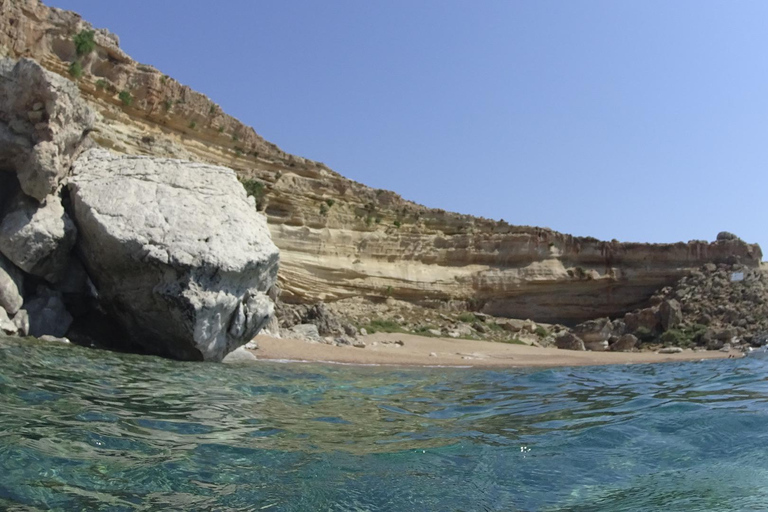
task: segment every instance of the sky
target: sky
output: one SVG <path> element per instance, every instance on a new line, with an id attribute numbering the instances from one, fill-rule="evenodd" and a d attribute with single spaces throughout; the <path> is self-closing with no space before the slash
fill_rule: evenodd
<path id="1" fill-rule="evenodd" d="M 116 2 L 97 0 L 46 0 L 46 4 L 78 12 L 95 26 L 115 32 L 125 52 L 201 92 L 287 152 L 324 162 L 340 174 L 371 186 L 396 191 L 405 198 L 433 207 L 607 240 L 654 242 L 713 240 L 719 231 L 729 230 L 749 242 L 760 243 L 768 259 L 768 97 L 768 1 L 651 0 L 635 1 L 392 0 L 382 1 L 339 0 L 223 1 L 180 0 Z"/>

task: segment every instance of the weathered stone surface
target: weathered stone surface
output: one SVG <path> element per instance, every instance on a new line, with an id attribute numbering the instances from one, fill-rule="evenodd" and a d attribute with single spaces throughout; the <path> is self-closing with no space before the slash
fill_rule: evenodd
<path id="1" fill-rule="evenodd" d="M 682 319 L 682 312 L 680 304 L 677 300 L 673 299 L 663 301 L 660 305 L 659 310 L 661 320 L 661 324 L 664 331 L 674 328 L 679 325 Z"/>
<path id="2" fill-rule="evenodd" d="M 630 334 L 625 334 L 619 337 L 617 341 L 610 345 L 610 350 L 612 351 L 623 352 L 630 351 L 638 346 L 639 340 L 634 335 Z"/>
<path id="3" fill-rule="evenodd" d="M 624 321 L 629 332 L 635 332 L 642 328 L 652 332 L 659 330 L 661 324 L 658 312 L 652 308 L 646 308 L 644 309 L 625 314 Z"/>
<path id="4" fill-rule="evenodd" d="M 69 185 L 75 218 L 80 230 L 78 248 L 86 268 L 106 308 L 148 350 L 179 359 L 216 360 L 252 339 L 271 317 L 274 306 L 265 293 L 276 281 L 278 250 L 271 241 L 265 222 L 230 169 L 176 160 L 117 156 L 102 150 L 90 150 L 82 155 L 75 164 Z"/>
<path id="5" fill-rule="evenodd" d="M 32 300 L 25 302 L 25 308 L 29 316 L 29 334 L 36 337 L 47 335 L 58 337 L 63 337 L 68 331 L 73 319 L 65 306 L 60 293 L 39 287 L 36 295 Z"/>
<path id="6" fill-rule="evenodd" d="M 10 319 L 5 309 L 0 308 L 0 332 L 7 334 L 14 335 L 18 333 L 18 328 L 14 322 Z"/>
<path id="7" fill-rule="evenodd" d="M 588 343 L 584 342 L 585 349 L 591 351 L 605 351 L 609 349 L 609 344 L 607 340 L 600 341 L 593 341 Z"/>
<path id="8" fill-rule="evenodd" d="M 575 350 L 582 351 L 586 350 L 585 346 L 582 340 L 577 336 L 571 333 L 566 333 L 559 336 L 555 339 L 555 346 L 560 349 Z"/>
<path id="9" fill-rule="evenodd" d="M 313 324 L 299 324 L 290 328 L 286 334 L 286 337 L 290 338 L 299 339 L 307 341 L 322 342 L 322 339 L 319 333 L 317 326 Z"/>
<path id="10" fill-rule="evenodd" d="M 0 308 L 2 308 L 10 315 L 17 314 L 23 303 L 22 291 L 23 291 L 23 273 L 9 261 L 0 253 Z"/>
<path id="11" fill-rule="evenodd" d="M 718 233 L 716 238 L 718 242 L 719 241 L 739 240 L 738 236 L 732 233 L 725 231 L 723 231 Z"/>
<path id="12" fill-rule="evenodd" d="M 21 309 L 13 316 L 12 320 L 17 328 L 18 330 L 18 334 L 22 336 L 27 336 L 30 331 L 30 326 L 29 315 L 25 309 Z"/>
<path id="13" fill-rule="evenodd" d="M 573 333 L 584 341 L 585 344 L 599 344 L 609 339 L 613 332 L 613 325 L 609 318 L 603 318 L 592 320 L 576 325 L 573 329 Z"/>
<path id="14" fill-rule="evenodd" d="M 244 363 L 248 363 L 256 361 L 257 357 L 252 353 L 244 347 L 239 347 L 226 355 L 222 360 L 223 363 L 233 364 Z"/>
<path id="15" fill-rule="evenodd" d="M 96 29 L 96 50 L 83 61 L 83 97 L 101 113 L 94 136 L 102 145 L 126 152 L 189 158 L 234 167 L 265 184 L 264 202 L 274 240 L 283 253 L 284 299 L 293 303 L 309 303 L 383 294 L 389 285 L 393 296 L 416 303 L 428 300 L 448 302 L 454 299 L 476 301 L 487 314 L 572 325 L 597 316 L 619 316 L 647 299 L 652 291 L 675 282 L 689 270 L 708 261 L 724 263 L 734 258 L 753 267 L 762 261 L 759 247 L 736 240 L 666 244 L 629 244 L 576 237 L 542 228 L 520 226 L 423 207 L 388 191 L 374 189 L 340 176 L 322 164 L 286 153 L 214 105 L 208 97 L 164 76 L 163 72 L 136 62 L 119 47 L 116 36 Z M 5 1 L 0 23 L 0 51 L 14 57 L 29 55 L 61 75 L 75 56 L 70 35 L 90 25 L 74 13 L 52 9 L 37 1 Z M 105 89 L 90 86 L 99 79 L 115 90 L 130 88 L 133 99 L 129 107 L 105 100 Z M 318 198 L 336 201 L 326 214 L 321 213 Z M 242 154 L 233 147 L 231 136 L 238 135 Z M 199 121 L 196 130 L 187 129 L 192 120 Z M 165 100 L 174 106 L 169 111 L 163 107 Z M 395 220 L 403 225 L 393 230 Z"/>
<path id="16" fill-rule="evenodd" d="M 54 195 L 48 196 L 43 204 L 39 204 L 23 194 L 19 193 L 10 204 L 5 215 L 0 223 L 0 251 L 17 266 L 26 272 L 43 278 L 52 283 L 58 281 L 69 263 L 70 253 L 75 243 L 77 232 L 75 225 L 66 213 L 59 198 Z"/>
<path id="17" fill-rule="evenodd" d="M 680 347 L 665 347 L 658 350 L 659 355 L 660 354 L 674 354 L 683 352 L 683 349 Z"/>
<path id="18" fill-rule="evenodd" d="M 93 127 L 96 117 L 80 96 L 76 85 L 62 76 L 49 72 L 33 60 L 23 58 L 15 63 L 5 58 L 0 66 L 0 139 L 5 147 L 0 153 L 0 167 L 14 169 L 23 192 L 41 202 L 56 190 L 80 150 L 87 132 Z"/>

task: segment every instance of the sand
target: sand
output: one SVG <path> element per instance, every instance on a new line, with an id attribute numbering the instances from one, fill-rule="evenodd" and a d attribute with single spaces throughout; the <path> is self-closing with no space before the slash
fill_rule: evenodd
<path id="1" fill-rule="evenodd" d="M 425 337 L 408 334 L 389 334 L 381 333 L 361 337 L 366 344 L 366 348 L 342 347 L 291 339 L 279 339 L 263 336 L 256 337 L 260 348 L 252 352 L 260 359 L 269 360 L 340 363 L 365 365 L 429 366 L 486 367 L 492 368 L 570 366 L 668 362 L 742 357 L 741 353 L 734 351 L 727 353 L 716 351 L 706 351 L 696 352 L 689 350 L 676 354 L 660 354 L 653 352 L 634 352 L 630 353 L 575 351 L 473 340 Z M 397 345 L 395 341 L 403 341 L 403 346 Z"/>

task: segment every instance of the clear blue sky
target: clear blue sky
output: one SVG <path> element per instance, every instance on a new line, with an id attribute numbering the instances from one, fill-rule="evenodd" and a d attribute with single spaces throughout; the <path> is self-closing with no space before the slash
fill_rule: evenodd
<path id="1" fill-rule="evenodd" d="M 719 230 L 729 230 L 768 249 L 768 1 L 484 1 L 422 0 L 182 1 L 47 0 L 48 5 L 75 10 L 95 25 L 119 34 L 122 47 L 137 60 L 147 63 L 206 94 L 266 138 L 288 152 L 322 161 L 343 175 L 372 186 L 393 190 L 424 205 L 604 239 L 662 242 L 696 239 L 713 240 Z"/>

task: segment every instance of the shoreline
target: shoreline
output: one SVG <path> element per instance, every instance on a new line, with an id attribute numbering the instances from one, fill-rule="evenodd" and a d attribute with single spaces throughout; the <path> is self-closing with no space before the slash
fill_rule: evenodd
<path id="1" fill-rule="evenodd" d="M 490 368 L 589 366 L 617 364 L 639 364 L 735 358 L 743 357 L 742 352 L 694 351 L 689 349 L 677 354 L 659 354 L 655 352 L 605 352 L 575 351 L 475 340 L 428 337 L 398 333 L 379 333 L 360 337 L 366 344 L 365 348 L 346 346 L 342 347 L 287 338 L 255 337 L 260 348 L 250 351 L 261 361 L 332 364 L 369 366 Z"/>

